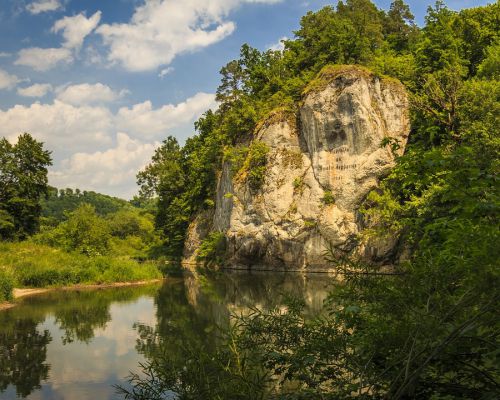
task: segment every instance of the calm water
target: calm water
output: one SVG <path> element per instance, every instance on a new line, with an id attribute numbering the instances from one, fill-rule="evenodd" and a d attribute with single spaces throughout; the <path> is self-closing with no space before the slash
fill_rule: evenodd
<path id="1" fill-rule="evenodd" d="M 318 312 L 327 294 L 330 283 L 328 276 L 315 274 L 310 275 L 232 272 L 221 276 L 198 279 L 187 276 L 156 285 L 132 288 L 123 288 L 88 291 L 54 292 L 25 299 L 19 306 L 0 313 L 0 399 L 119 399 L 112 385 L 126 386 L 126 377 L 130 371 L 139 372 L 138 364 L 154 356 L 156 342 L 165 341 L 169 352 L 179 351 L 178 343 L 186 337 L 199 337 L 205 340 L 214 334 L 213 326 L 226 326 L 231 314 L 243 313 L 251 306 L 267 308 L 280 304 L 283 293 L 292 293 L 305 299 L 309 313 Z"/>

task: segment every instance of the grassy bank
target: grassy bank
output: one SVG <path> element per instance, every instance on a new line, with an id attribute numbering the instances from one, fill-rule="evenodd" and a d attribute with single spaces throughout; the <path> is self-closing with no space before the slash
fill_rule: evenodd
<path id="1" fill-rule="evenodd" d="M 161 278 L 162 274 L 155 263 L 139 263 L 131 259 L 105 256 L 88 257 L 79 253 L 66 251 L 48 246 L 26 242 L 21 243 L 0 243 L 0 301 L 11 300 L 13 287 L 33 287 L 37 288 L 46 287 L 68 286 L 78 284 L 101 284 L 105 283 L 142 281 Z"/>

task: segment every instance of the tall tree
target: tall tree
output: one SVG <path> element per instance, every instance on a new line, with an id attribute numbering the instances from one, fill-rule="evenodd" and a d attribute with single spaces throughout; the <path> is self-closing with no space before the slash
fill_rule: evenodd
<path id="1" fill-rule="evenodd" d="M 49 151 L 44 150 L 42 142 L 37 142 L 28 132 L 19 136 L 17 143 L 13 145 L 5 138 L 0 139 L 0 237 L 9 239 L 16 238 L 22 239 L 36 232 L 38 228 L 41 210 L 40 200 L 48 191 L 47 167 L 52 164 L 51 156 Z"/>

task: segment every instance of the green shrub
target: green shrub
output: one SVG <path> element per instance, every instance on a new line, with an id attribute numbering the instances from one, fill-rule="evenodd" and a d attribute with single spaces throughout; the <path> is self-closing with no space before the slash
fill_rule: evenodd
<path id="1" fill-rule="evenodd" d="M 264 143 L 260 141 L 255 141 L 250 145 L 247 158 L 244 167 L 244 173 L 251 189 L 255 191 L 259 190 L 262 186 L 265 180 L 266 167 L 267 161 L 267 155 L 269 151 L 269 147 Z"/>
<path id="2" fill-rule="evenodd" d="M 234 175 L 239 172 L 243 167 L 249 151 L 249 148 L 245 146 L 226 146 L 223 151 L 223 158 L 224 162 L 230 163 L 231 169 Z"/>
<path id="3" fill-rule="evenodd" d="M 294 191 L 297 193 L 302 194 L 304 190 L 305 184 L 303 177 L 296 177 L 293 182 Z"/>
<path id="4" fill-rule="evenodd" d="M 140 263 L 132 259 L 107 256 L 98 256 L 90 258 L 77 252 L 69 252 L 30 242 L 20 243 L 0 243 L 0 258 L 6 270 L 20 286 L 38 287 L 57 286 L 66 286 L 76 284 L 92 284 L 118 282 L 127 282 L 147 280 L 161 278 L 162 274 L 156 263 Z M 4 280 L 0 274 L 0 282 Z"/>
<path id="5" fill-rule="evenodd" d="M 226 239 L 224 233 L 220 232 L 212 232 L 205 238 L 201 244 L 196 257 L 197 261 L 201 261 L 205 267 L 209 267 L 222 264 L 226 248 Z"/>
<path id="6" fill-rule="evenodd" d="M 333 195 L 331 191 L 327 190 L 328 191 L 325 191 L 322 199 L 321 199 L 324 204 L 327 205 L 334 204 L 335 200 Z"/>
<path id="7" fill-rule="evenodd" d="M 12 298 L 12 293 L 14 286 L 14 281 L 12 275 L 4 268 L 0 267 L 0 302 L 5 301 L 11 300 Z"/>
<path id="8" fill-rule="evenodd" d="M 90 256 L 97 256 L 107 254 L 109 249 L 109 243 L 111 236 L 107 221 L 96 214 L 95 209 L 92 205 L 84 203 L 68 215 L 67 221 L 62 222 L 54 229 L 40 234 L 35 237 L 35 241 L 52 246 L 60 247 L 68 251 L 75 251 Z"/>

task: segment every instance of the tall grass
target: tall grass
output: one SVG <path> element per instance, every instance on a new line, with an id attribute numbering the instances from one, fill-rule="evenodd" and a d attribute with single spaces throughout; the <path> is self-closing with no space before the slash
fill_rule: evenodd
<path id="1" fill-rule="evenodd" d="M 63 286 L 78 284 L 95 284 L 119 282 L 131 282 L 161 278 L 162 274 L 157 266 L 153 263 L 139 263 L 130 259 L 105 256 L 88 257 L 79 253 L 73 253 L 43 245 L 28 242 L 18 243 L 0 243 L 0 300 L 9 298 L 11 290 L 14 285 L 20 287 L 40 287 Z"/>
<path id="2" fill-rule="evenodd" d="M 11 273 L 6 268 L 2 268 L 0 264 L 0 302 L 11 300 L 12 296 L 12 291 L 14 287 L 14 280 Z"/>

